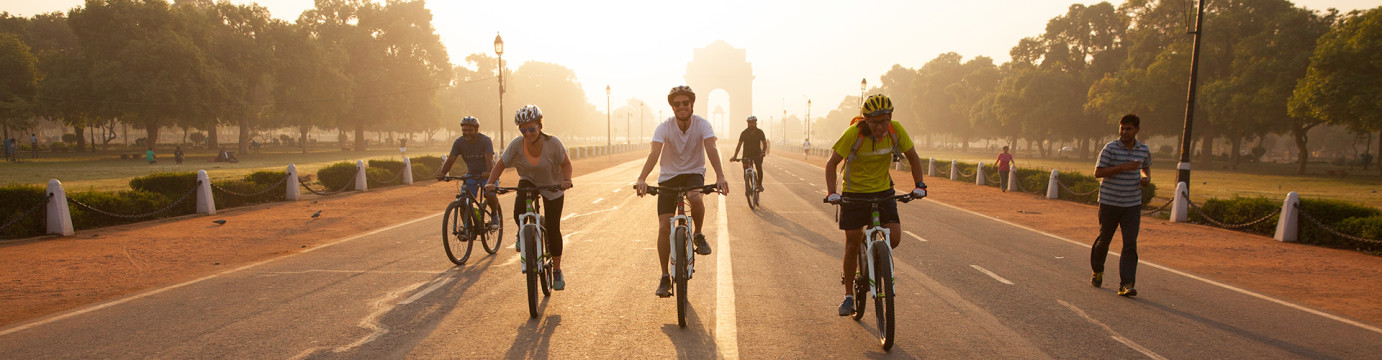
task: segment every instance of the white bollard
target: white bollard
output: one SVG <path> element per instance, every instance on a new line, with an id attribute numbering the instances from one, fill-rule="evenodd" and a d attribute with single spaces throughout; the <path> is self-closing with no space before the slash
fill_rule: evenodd
<path id="1" fill-rule="evenodd" d="M 355 190 L 365 192 L 363 191 L 367 191 L 367 185 L 366 168 L 363 160 L 357 160 L 357 171 L 355 183 Z"/>
<path id="2" fill-rule="evenodd" d="M 935 161 L 934 157 L 931 157 L 930 159 L 929 157 L 927 177 L 928 176 L 934 177 L 936 172 Z"/>
<path id="3" fill-rule="evenodd" d="M 986 182 L 984 170 L 984 166 L 983 162 L 979 162 L 976 168 L 976 185 L 984 186 Z"/>
<path id="4" fill-rule="evenodd" d="M 958 173 L 957 166 L 957 162 L 956 160 L 952 160 L 950 172 L 950 180 L 955 181 L 953 180 L 958 180 L 959 175 Z"/>
<path id="5" fill-rule="evenodd" d="M 442 154 L 440 158 L 443 165 L 445 163 L 448 157 L 448 154 Z"/>
<path id="6" fill-rule="evenodd" d="M 214 215 L 216 212 L 213 195 L 211 189 L 211 184 L 208 176 L 205 170 L 199 170 L 197 174 L 197 179 L 199 182 L 197 193 L 197 202 L 196 209 L 197 213 L 202 214 Z"/>
<path id="7" fill-rule="evenodd" d="M 1174 223 L 1180 223 L 1187 222 L 1188 218 L 1188 184 L 1185 182 L 1179 182 L 1176 187 L 1173 199 L 1172 212 L 1171 210 L 1170 220 Z"/>
<path id="8" fill-rule="evenodd" d="M 1010 169 L 1008 178 L 1007 191 L 1019 191 L 1017 184 L 1017 170 L 1015 166 L 1011 166 Z"/>
<path id="9" fill-rule="evenodd" d="M 47 193 L 53 194 L 46 207 L 47 215 L 47 234 L 59 234 L 65 236 L 74 235 L 74 229 L 65 192 L 60 182 L 55 179 L 51 179 L 48 185 Z"/>
<path id="10" fill-rule="evenodd" d="M 1293 191 L 1288 193 L 1283 205 L 1274 237 L 1274 239 L 1284 242 L 1298 242 L 1298 232 L 1299 209 L 1297 208 L 1299 201 L 1298 193 Z"/>
<path id="11" fill-rule="evenodd" d="M 409 158 L 405 156 L 403 159 L 403 170 L 402 178 L 403 184 L 408 185 L 412 185 L 414 181 L 411 167 L 411 163 Z"/>
<path id="12" fill-rule="evenodd" d="M 1052 169 L 1048 185 L 1047 196 L 1048 199 L 1059 199 L 1059 183 L 1058 172 L 1056 169 Z"/>
<path id="13" fill-rule="evenodd" d="M 291 201 L 297 201 L 300 197 L 300 190 L 298 173 L 294 164 L 290 164 L 287 168 L 287 179 L 285 183 L 286 191 L 286 200 Z"/>

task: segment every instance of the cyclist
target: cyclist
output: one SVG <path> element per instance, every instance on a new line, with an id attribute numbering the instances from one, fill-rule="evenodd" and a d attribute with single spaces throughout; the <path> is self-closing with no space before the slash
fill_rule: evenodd
<path id="1" fill-rule="evenodd" d="M 667 97 L 675 116 L 666 120 L 657 127 L 651 141 L 650 153 L 636 182 L 637 194 L 642 197 L 647 191 L 646 177 L 650 174 L 656 161 L 660 168 L 658 179 L 659 186 L 672 187 L 704 186 L 705 165 L 707 157 L 717 174 L 716 183 L 721 194 L 729 192 L 727 180 L 722 169 L 716 143 L 717 139 L 709 122 L 703 118 L 692 114 L 695 94 L 690 87 L 682 85 L 672 88 Z M 670 220 L 674 213 L 678 200 L 672 192 L 658 192 L 658 214 L 659 232 L 655 242 L 658 246 L 662 276 L 655 294 L 660 297 L 670 297 L 672 284 L 668 269 L 670 246 L 666 240 L 670 232 Z M 712 252 L 701 231 L 704 221 L 704 206 L 699 191 L 686 194 L 694 222 L 694 247 L 697 254 L 708 255 Z"/>
<path id="2" fill-rule="evenodd" d="M 488 178 L 492 167 L 494 154 L 492 141 L 490 137 L 479 133 L 479 120 L 474 117 L 468 116 L 461 119 L 462 136 L 456 139 L 449 155 L 436 177 L 440 181 L 447 175 L 458 158 L 463 158 L 467 169 L 466 175 L 477 175 Z M 464 181 L 464 189 L 473 196 L 479 196 L 478 190 L 486 181 L 481 179 L 473 179 Z M 499 204 L 496 196 L 491 193 L 485 193 L 483 202 L 488 205 L 491 211 L 497 213 Z"/>
<path id="3" fill-rule="evenodd" d="M 491 172 L 485 187 L 487 193 L 493 193 L 505 167 L 514 167 L 520 178 L 518 187 L 543 187 L 557 185 L 563 190 L 572 188 L 573 169 L 566 149 L 560 140 L 542 132 L 542 113 L 537 105 L 527 105 L 517 111 L 514 121 L 522 135 L 511 142 Z M 566 287 L 561 265 L 563 242 L 560 226 L 565 193 L 560 190 L 544 190 L 540 192 L 546 248 L 552 258 L 553 270 L 552 289 L 560 291 Z M 513 212 L 513 219 L 517 222 L 520 215 L 527 211 L 527 195 L 523 192 L 517 192 Z"/>
<path id="4" fill-rule="evenodd" d="M 750 185 L 754 186 L 754 190 L 759 191 L 763 190 L 762 183 L 764 175 L 763 168 L 763 161 L 769 150 L 769 141 L 767 140 L 763 131 L 757 127 L 757 120 L 756 116 L 750 116 L 746 119 L 747 127 L 740 135 L 732 160 L 738 160 L 741 147 L 744 153 L 743 162 L 744 169 L 748 169 L 751 165 L 756 169 L 757 175 L 757 184 L 746 184 L 746 187 Z"/>
<path id="5" fill-rule="evenodd" d="M 908 134 L 900 124 L 892 120 L 893 105 L 890 99 L 882 93 L 868 96 L 861 110 L 865 120 L 847 128 L 832 148 L 832 153 L 825 167 L 826 172 L 827 202 L 838 203 L 843 194 L 836 192 L 836 171 L 841 162 L 845 162 L 843 195 L 853 198 L 872 198 L 889 197 L 894 194 L 893 185 L 888 168 L 891 162 L 904 157 L 909 161 L 915 186 L 911 193 L 914 198 L 921 198 L 927 195 L 919 158 Z M 853 315 L 854 301 L 852 294 L 855 270 L 858 265 L 857 255 L 863 240 L 863 227 L 872 224 L 871 207 L 867 202 L 841 205 L 838 229 L 844 230 L 846 243 L 843 259 L 842 281 L 845 291 L 845 298 L 839 309 L 839 316 Z M 891 241 L 890 246 L 896 249 L 900 240 L 901 230 L 896 201 L 880 205 L 880 221 L 888 230 Z"/>

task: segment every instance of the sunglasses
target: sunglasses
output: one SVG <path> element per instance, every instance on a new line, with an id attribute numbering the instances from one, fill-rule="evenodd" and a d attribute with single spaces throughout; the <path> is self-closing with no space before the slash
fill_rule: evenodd
<path id="1" fill-rule="evenodd" d="M 522 127 L 519 129 L 521 133 L 526 134 L 533 133 L 537 133 L 541 130 L 537 127 Z"/>
<path id="2" fill-rule="evenodd" d="M 693 102 L 689 100 L 685 100 L 681 101 L 675 101 L 670 104 L 674 107 L 690 106 L 694 103 Z"/>

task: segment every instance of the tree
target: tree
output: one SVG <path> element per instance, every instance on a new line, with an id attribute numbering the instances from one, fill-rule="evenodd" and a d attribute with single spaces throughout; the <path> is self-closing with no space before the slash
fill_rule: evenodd
<path id="1" fill-rule="evenodd" d="M 1382 64 L 1377 61 L 1377 54 L 1382 53 L 1382 7 L 1363 12 L 1355 11 L 1343 17 L 1326 33 L 1318 39 L 1304 77 L 1297 85 L 1289 101 L 1289 112 L 1293 117 L 1347 126 L 1356 131 L 1382 131 Z M 1307 152 L 1302 152 L 1299 170 L 1303 174 Z M 1382 141 L 1377 152 L 1382 154 Z M 1296 135 L 1299 140 L 1304 135 Z"/>
<path id="2" fill-rule="evenodd" d="M 33 101 L 39 78 L 37 67 L 38 59 L 31 53 L 29 45 L 24 44 L 16 35 L 5 33 L 0 33 L 0 69 L 6 69 L 0 72 L 0 122 L 4 126 L 4 139 L 10 138 L 9 129 L 14 128 L 26 128 L 32 126 L 31 114 Z"/>
<path id="3" fill-rule="evenodd" d="M 275 21 L 266 31 L 267 43 L 278 53 L 273 62 L 273 77 L 277 85 L 273 87 L 273 103 L 265 109 L 267 123 L 276 126 L 290 126 L 299 130 L 299 144 L 303 153 L 307 153 L 308 133 L 314 128 L 329 128 L 334 126 L 333 120 L 342 116 L 351 104 L 351 93 L 350 80 L 343 72 L 346 55 L 341 49 L 311 35 L 306 26 Z"/>

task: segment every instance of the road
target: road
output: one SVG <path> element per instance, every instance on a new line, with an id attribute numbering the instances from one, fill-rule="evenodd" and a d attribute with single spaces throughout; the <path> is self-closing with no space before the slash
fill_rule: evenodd
<path id="1" fill-rule="evenodd" d="M 1382 334 L 1374 324 L 1350 323 L 1284 302 L 1223 286 L 1143 261 L 1139 271 L 1138 298 L 1116 297 L 1116 256 L 1109 256 L 1110 274 L 1103 289 L 1088 286 L 1088 245 L 1022 228 L 932 201 L 901 204 L 904 238 L 896 253 L 898 338 L 892 352 L 882 353 L 873 334 L 872 313 L 861 322 L 834 314 L 843 294 L 838 278 L 844 236 L 834 227 L 834 208 L 821 203 L 823 171 L 816 165 L 774 156 L 769 158 L 761 209 L 750 210 L 743 199 L 741 176 L 730 176 L 734 195 L 708 197 L 706 233 L 716 253 L 698 258 L 696 278 L 691 281 L 689 327 L 677 327 L 675 301 L 652 295 L 658 281 L 653 197 L 637 198 L 629 187 L 642 161 L 627 163 L 578 177 L 566 200 L 564 269 L 569 287 L 544 299 L 539 319 L 529 319 L 510 227 L 499 254 L 485 255 L 478 245 L 468 265 L 452 266 L 440 245 L 440 213 L 336 241 L 296 254 L 0 330 L 0 358 L 290 358 L 294 359 L 666 357 L 697 358 L 1151 358 L 1155 359 L 1376 358 L 1382 353 Z M 507 213 L 513 195 L 501 196 Z"/>

